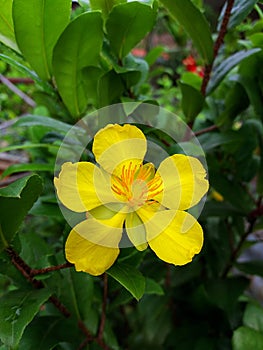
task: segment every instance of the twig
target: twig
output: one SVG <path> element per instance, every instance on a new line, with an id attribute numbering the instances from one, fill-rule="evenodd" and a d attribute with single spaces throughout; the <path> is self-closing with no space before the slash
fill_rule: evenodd
<path id="1" fill-rule="evenodd" d="M 19 89 L 11 82 L 1 74 L 0 75 L 0 81 L 6 86 L 13 92 L 21 98 L 26 103 L 33 108 L 37 106 L 36 105 L 35 101 L 34 101 L 27 95 L 22 91 Z"/>
<path id="2" fill-rule="evenodd" d="M 14 265 L 21 273 L 36 289 L 40 289 L 45 287 L 42 281 L 37 280 L 33 278 L 32 279 L 31 272 L 32 270 L 18 254 L 10 247 L 9 246 L 6 250 L 6 251 L 11 258 L 11 260 Z M 66 317 L 70 317 L 70 312 L 66 308 L 55 296 L 50 296 L 49 301 Z"/>
<path id="3" fill-rule="evenodd" d="M 232 9 L 234 5 L 234 0 L 227 0 L 227 5 L 223 18 L 217 38 L 214 45 L 213 61 L 212 63 L 205 66 L 204 77 L 202 83 L 201 89 L 201 93 L 202 93 L 204 97 L 206 94 L 206 89 L 209 82 L 212 69 L 214 61 L 218 54 L 220 48 L 224 41 L 224 38 L 226 34 L 227 30 L 227 28 L 231 14 Z"/>
<path id="4" fill-rule="evenodd" d="M 212 126 L 199 130 L 194 133 L 195 136 L 199 136 L 201 135 L 215 130 L 219 128 L 218 127 L 217 125 L 212 125 Z"/>
<path id="5" fill-rule="evenodd" d="M 19 84 L 30 85 L 35 83 L 33 79 L 27 78 L 11 77 L 6 78 L 12 83 L 15 84 Z"/>
<path id="6" fill-rule="evenodd" d="M 60 265 L 54 266 L 53 266 L 45 268 L 39 269 L 31 269 L 30 276 L 33 277 L 37 275 L 45 274 L 51 272 L 56 271 L 74 266 L 74 265 L 68 262 Z"/>

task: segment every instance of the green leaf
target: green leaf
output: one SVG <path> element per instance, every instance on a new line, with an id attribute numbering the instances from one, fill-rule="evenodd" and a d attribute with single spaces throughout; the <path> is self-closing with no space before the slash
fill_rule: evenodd
<path id="1" fill-rule="evenodd" d="M 239 1 L 235 1 L 234 5 L 231 11 L 231 14 L 230 19 L 228 25 L 228 30 L 232 29 L 238 25 L 243 22 L 244 18 L 245 20 L 249 14 L 253 9 L 258 0 L 237 0 Z M 226 5 L 225 5 L 222 10 L 219 20 L 218 27 L 220 26 L 226 9 Z"/>
<path id="2" fill-rule="evenodd" d="M 31 127 L 34 126 L 42 126 L 47 127 L 53 130 L 59 131 L 65 134 L 73 127 L 72 125 L 65 123 L 50 117 L 34 115 L 26 115 L 21 117 L 20 117 L 16 123 L 15 122 L 15 126 Z M 78 128 L 77 127 L 78 131 L 82 131 L 82 129 Z"/>
<path id="3" fill-rule="evenodd" d="M 181 89 L 182 95 L 182 106 L 183 112 L 186 118 L 187 122 L 193 122 L 195 118 L 201 111 L 203 107 L 204 103 L 204 97 L 199 90 L 197 90 L 193 87 L 180 81 L 179 85 Z"/>
<path id="4" fill-rule="evenodd" d="M 217 87 L 227 74 L 236 66 L 245 59 L 250 56 L 261 51 L 261 49 L 259 48 L 253 48 L 255 49 L 247 50 L 243 50 L 236 53 L 232 55 L 219 64 L 218 66 L 213 69 L 210 81 L 209 82 L 207 89 L 207 94 L 211 94 Z"/>
<path id="5" fill-rule="evenodd" d="M 205 289 L 209 298 L 209 300 L 220 308 L 226 311 L 230 311 L 234 307 L 238 300 L 238 298 L 244 291 L 248 284 L 248 280 L 243 277 L 233 277 L 235 278 L 221 279 L 207 280 L 205 285 Z"/>
<path id="6" fill-rule="evenodd" d="M 42 190 L 42 183 L 40 177 L 37 175 L 31 175 L 22 178 L 16 181 L 10 185 L 4 188 L 0 189 L 0 205 L 1 209 L 0 214 L 0 251 L 7 247 L 13 239 L 21 224 L 24 218 L 31 207 L 38 197 Z"/>
<path id="7" fill-rule="evenodd" d="M 261 260 L 249 260 L 251 261 L 236 263 L 235 265 L 238 269 L 248 274 L 255 275 L 257 275 L 263 277 L 263 261 Z"/>
<path id="8" fill-rule="evenodd" d="M 75 349 L 78 348 L 79 340 L 82 336 L 80 329 L 76 325 L 75 320 L 71 318 L 67 319 L 61 317 L 53 316 L 45 316 L 36 318 L 31 322 L 30 326 L 26 328 L 22 338 L 19 344 L 19 350 L 36 350 L 34 349 L 42 350 L 53 349 L 61 342 L 67 342 L 73 345 Z M 61 349 L 60 347 L 56 347 L 56 349 Z"/>
<path id="9" fill-rule="evenodd" d="M 91 9 L 94 10 L 101 10 L 104 19 L 105 18 L 106 18 L 111 11 L 113 7 L 114 6 L 122 3 L 126 3 L 128 1 L 126 0 L 90 0 Z"/>
<path id="10" fill-rule="evenodd" d="M 245 312 L 243 318 L 243 322 L 245 326 L 252 328 L 262 333 L 263 331 L 263 308 L 261 305 L 254 303 L 249 303 L 246 307 Z"/>
<path id="11" fill-rule="evenodd" d="M 54 75 L 55 77 L 59 93 L 61 96 L 64 103 L 73 117 L 77 117 L 84 111 L 88 101 L 88 96 L 83 79 L 83 68 L 91 66 L 97 67 L 99 61 L 99 57 L 102 45 L 103 35 L 103 24 L 100 12 L 87 12 L 75 18 L 66 28 L 59 39 L 54 49 L 53 64 Z"/>
<path id="12" fill-rule="evenodd" d="M 115 263 L 107 272 L 108 276 L 109 275 L 117 281 L 125 288 L 138 300 L 142 297 L 145 291 L 145 279 L 141 273 L 134 267 L 130 265 L 123 263 Z"/>
<path id="13" fill-rule="evenodd" d="M 121 4 L 114 7 L 111 12 L 106 23 L 106 27 L 108 36 L 112 49 L 119 59 L 121 59 L 129 53 L 134 46 L 136 46 L 152 28 L 154 24 L 156 13 L 154 9 L 147 5 L 137 2 L 129 2 L 131 3 Z"/>
<path id="14" fill-rule="evenodd" d="M 15 173 L 31 171 L 44 171 L 53 172 L 54 168 L 54 164 L 38 163 L 24 163 L 20 164 L 14 164 L 8 167 L 2 174 L 0 178 L 3 178 L 7 176 Z"/>
<path id="15" fill-rule="evenodd" d="M 253 209 L 254 205 L 253 201 L 249 195 L 243 187 L 239 183 L 234 180 L 230 180 L 221 173 L 216 172 L 211 169 L 209 172 L 209 177 L 211 186 L 223 196 L 226 201 L 227 201 L 235 207 L 241 212 L 245 214 L 249 213 Z"/>
<path id="16" fill-rule="evenodd" d="M 263 336 L 262 332 L 259 332 L 251 328 L 242 326 L 235 330 L 234 333 L 232 340 L 233 350 L 246 350 L 250 349 L 257 350 L 262 350 L 263 346 Z"/>
<path id="17" fill-rule="evenodd" d="M 61 291 L 60 298 L 70 311 L 77 319 L 81 319 L 85 321 L 89 318 L 89 314 L 91 307 L 93 299 L 94 287 L 94 281 L 92 277 L 88 274 L 83 272 L 78 272 L 73 269 L 68 269 L 61 272 L 64 277 L 60 284 Z"/>
<path id="18" fill-rule="evenodd" d="M 115 103 L 113 102 L 118 102 L 119 98 L 122 94 L 124 90 L 124 86 L 119 73 L 118 75 L 113 69 L 102 76 L 99 81 L 98 85 L 99 107 L 103 107 Z"/>
<path id="19" fill-rule="evenodd" d="M 12 15 L 12 6 L 13 0 L 0 0 L 0 9 L 1 7 L 0 16 L 0 41 L 9 47 L 16 51 L 20 51 L 19 50 L 17 46 L 15 38 L 13 22 Z"/>
<path id="20" fill-rule="evenodd" d="M 161 1 L 171 14 L 180 24 L 185 30 L 191 38 L 195 46 L 206 63 L 211 63 L 213 59 L 213 42 L 209 25 L 203 14 L 200 11 L 190 0 L 161 0 Z"/>
<path id="21" fill-rule="evenodd" d="M 17 60 L 16 60 L 11 57 L 7 56 L 3 54 L 0 54 L 0 56 L 1 60 L 7 63 L 23 74 L 27 75 L 29 77 L 37 83 L 43 90 L 51 95 L 54 95 L 54 91 L 51 85 L 47 82 L 40 79 L 38 75 L 33 71 L 26 66 L 21 63 Z"/>
<path id="22" fill-rule="evenodd" d="M 31 66 L 43 80 L 50 80 L 52 73 L 52 57 L 53 49 L 60 35 L 68 23 L 70 18 L 71 4 L 71 0 L 55 0 L 57 1 L 40 0 L 34 1 L 34 5 L 30 2 L 22 0 L 13 0 L 13 16 L 15 32 L 17 43 L 22 53 Z"/>
<path id="23" fill-rule="evenodd" d="M 0 330 L 0 338 L 3 343 L 10 348 L 15 348 L 19 343 L 19 341 L 24 331 L 26 326 L 31 322 L 34 317 L 38 312 L 40 307 L 45 303 L 50 296 L 51 292 L 47 290 L 42 290 L 22 291 L 16 290 L 12 291 L 0 298 L 0 321 L 1 325 Z"/>
<path id="24" fill-rule="evenodd" d="M 156 282 L 156 281 L 151 278 L 146 277 L 148 278 L 145 279 L 146 283 L 145 290 L 145 294 L 151 294 L 160 295 L 164 295 L 164 291 L 160 284 Z"/>

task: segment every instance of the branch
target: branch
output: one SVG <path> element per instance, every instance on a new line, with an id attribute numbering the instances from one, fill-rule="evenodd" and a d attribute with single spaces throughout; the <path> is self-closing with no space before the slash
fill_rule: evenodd
<path id="1" fill-rule="evenodd" d="M 199 136 L 206 133 L 213 131 L 218 129 L 218 126 L 216 125 L 212 125 L 212 126 L 199 130 L 194 133 L 195 136 Z"/>
<path id="2" fill-rule="evenodd" d="M 56 271 L 67 268 L 71 267 L 75 266 L 74 265 L 68 262 L 67 263 L 55 266 L 47 267 L 48 268 L 36 269 L 31 269 L 30 276 L 33 277 L 37 275 L 45 274 L 51 272 Z"/>
<path id="3" fill-rule="evenodd" d="M 1 74 L 0 75 L 0 81 L 6 86 L 13 92 L 21 98 L 26 103 L 30 106 L 34 108 L 36 105 L 35 101 L 33 100 L 27 95 L 22 91 L 15 86 L 10 80 L 6 78 Z"/>
<path id="4" fill-rule="evenodd" d="M 201 89 L 201 93 L 202 93 L 204 97 L 206 94 L 206 89 L 209 82 L 211 73 L 213 66 L 214 61 L 218 54 L 220 48 L 224 41 L 224 38 L 226 34 L 227 30 L 227 28 L 231 14 L 232 9 L 234 5 L 234 0 L 227 0 L 227 5 L 223 18 L 217 38 L 214 45 L 214 54 L 213 61 L 212 63 L 205 66 L 204 77 L 202 83 Z"/>

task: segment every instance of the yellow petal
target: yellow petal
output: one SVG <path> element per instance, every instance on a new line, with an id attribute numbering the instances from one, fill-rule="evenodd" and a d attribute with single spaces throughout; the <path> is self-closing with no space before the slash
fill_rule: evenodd
<path id="1" fill-rule="evenodd" d="M 160 165 L 157 172 L 161 177 L 163 181 L 163 192 L 159 194 L 156 198 L 164 206 L 170 209 L 176 209 L 183 210 L 188 209 L 197 204 L 206 193 L 208 191 L 209 185 L 208 181 L 206 178 L 206 172 L 200 161 L 196 158 L 178 154 L 177 154 L 165 159 Z"/>
<path id="2" fill-rule="evenodd" d="M 140 161 L 144 158 L 146 151 L 146 139 L 144 135 L 140 129 L 133 125 L 126 124 L 122 126 L 117 124 L 109 124 L 95 135 L 93 145 L 93 152 L 95 156 L 97 162 L 107 171 L 111 173 L 119 166 L 124 162 L 128 160 Z"/>
<path id="3" fill-rule="evenodd" d="M 74 227 L 74 231 L 87 240 L 96 244 L 112 248 L 117 248 L 122 237 L 124 221 L 127 214 L 125 213 L 119 212 L 112 217 L 108 219 L 103 220 L 97 219 L 94 217 L 90 217 L 88 216 L 87 220 L 81 222 Z"/>
<path id="4" fill-rule="evenodd" d="M 98 245 L 91 242 L 85 239 L 81 236 L 73 229 L 70 233 L 66 242 L 65 251 L 67 260 L 75 265 L 76 271 L 83 271 L 95 276 L 100 275 L 112 266 L 118 256 L 119 252 L 119 248 L 111 248 Z"/>
<path id="5" fill-rule="evenodd" d="M 54 178 L 54 182 L 59 200 L 69 209 L 76 212 L 82 212 L 87 211 L 106 203 L 112 202 L 116 202 L 116 197 L 112 195 L 111 186 L 109 175 L 102 171 L 95 165 L 89 162 L 81 162 L 75 163 L 67 162 L 63 164 L 58 178 Z"/>
<path id="6" fill-rule="evenodd" d="M 125 226 L 127 234 L 129 238 L 132 243 L 138 250 L 142 251 L 146 249 L 148 245 L 147 243 L 146 236 L 146 232 L 143 223 L 139 217 L 136 213 L 137 212 L 130 212 L 132 213 L 128 213 L 125 222 Z"/>
<path id="7" fill-rule="evenodd" d="M 173 210 L 157 211 L 153 217 L 150 213 L 148 220 L 147 217 L 148 213 L 144 212 L 144 224 L 146 228 L 147 238 L 149 245 L 159 258 L 166 262 L 176 265 L 183 265 L 189 263 L 192 259 L 194 255 L 199 253 L 203 244 L 203 232 L 202 228 L 195 218 L 186 212 Z"/>

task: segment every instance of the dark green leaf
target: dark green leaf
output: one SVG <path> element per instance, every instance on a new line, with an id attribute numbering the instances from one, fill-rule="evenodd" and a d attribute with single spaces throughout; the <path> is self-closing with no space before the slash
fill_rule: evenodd
<path id="1" fill-rule="evenodd" d="M 12 6 L 13 0 L 0 0 L 0 9 L 1 7 L 0 16 L 0 41 L 4 43 L 4 44 L 17 51 L 19 51 L 17 46 L 16 43 L 13 25 L 12 12 Z"/>
<path id="2" fill-rule="evenodd" d="M 227 201 L 239 210 L 244 213 L 248 213 L 252 210 L 254 206 L 254 202 L 244 188 L 240 184 L 235 181 L 230 180 L 221 173 L 215 172 L 210 169 L 209 176 L 211 186 L 223 196 L 226 201 Z"/>
<path id="3" fill-rule="evenodd" d="M 54 49 L 53 62 L 53 68 L 55 77 L 59 92 L 62 98 L 64 103 L 73 117 L 77 117 L 84 111 L 88 101 L 88 95 L 85 89 L 85 84 L 83 81 L 83 68 L 98 65 L 100 51 L 102 46 L 103 32 L 103 25 L 101 15 L 99 12 L 87 12 L 74 19 L 66 28 L 60 37 Z"/>
<path id="4" fill-rule="evenodd" d="M 110 105 L 115 102 L 118 102 L 118 98 L 120 97 L 124 90 L 124 86 L 122 81 L 120 75 L 116 73 L 112 70 L 102 76 L 99 81 L 98 85 L 99 107 L 103 107 L 109 105 Z"/>
<path id="5" fill-rule="evenodd" d="M 42 183 L 40 177 L 36 175 L 31 175 L 20 179 L 16 181 L 10 185 L 4 188 L 0 189 L 0 205 L 1 209 L 0 214 L 0 251 L 7 247 L 14 237 L 27 213 L 34 203 L 42 190 Z"/>
<path id="6" fill-rule="evenodd" d="M 44 171 L 53 172 L 54 168 L 54 166 L 53 164 L 49 164 L 39 163 L 40 164 L 34 163 L 24 163 L 20 164 L 14 164 L 10 166 L 2 173 L 1 177 L 3 178 L 7 176 L 15 173 L 33 171 Z"/>
<path id="7" fill-rule="evenodd" d="M 235 266 L 240 270 L 248 274 L 255 275 L 257 275 L 263 277 L 263 261 L 261 260 L 249 260 L 251 261 L 236 263 L 236 265 Z"/>
<path id="8" fill-rule="evenodd" d="M 262 332 L 259 332 L 251 328 L 242 326 L 235 330 L 234 333 L 232 340 L 233 350 L 246 350 L 250 349 L 257 350 L 262 350 L 263 346 L 263 336 Z"/>
<path id="9" fill-rule="evenodd" d="M 207 94 L 211 94 L 217 87 L 227 74 L 236 66 L 245 59 L 250 56 L 261 51 L 261 49 L 257 48 L 255 48 L 255 49 L 239 51 L 226 59 L 213 69 L 212 75 L 207 88 Z"/>
<path id="10" fill-rule="evenodd" d="M 55 316 L 45 316 L 43 317 L 35 318 L 32 322 L 29 327 L 27 327 L 19 344 L 19 350 L 43 350 L 52 349 L 61 342 L 68 342 L 74 345 L 75 350 L 79 345 L 82 334 L 80 330 L 76 325 L 75 319 L 67 319 Z"/>
<path id="11" fill-rule="evenodd" d="M 121 59 L 128 54 L 135 45 L 141 41 L 144 37 L 152 28 L 154 24 L 156 13 L 154 9 L 147 5 L 137 2 L 130 2 L 132 3 L 121 4 L 114 7 L 111 12 L 106 23 L 107 32 L 108 36 L 112 49 L 119 59 Z"/>
<path id="12" fill-rule="evenodd" d="M 142 297 L 145 291 L 145 279 L 141 273 L 133 266 L 123 263 L 116 263 L 107 271 L 108 275 L 109 275 L 117 281 L 125 288 L 138 300 Z"/>
<path id="13" fill-rule="evenodd" d="M 207 280 L 205 285 L 205 289 L 211 302 L 216 305 L 220 308 L 226 311 L 230 310 L 234 307 L 237 302 L 239 297 L 244 291 L 248 284 L 248 280 L 243 277 L 235 277 L 233 278 L 223 279 Z"/>
<path id="14" fill-rule="evenodd" d="M 213 42 L 209 25 L 207 21 L 203 15 L 197 7 L 193 4 L 191 0 L 161 0 L 161 1 L 171 14 L 182 26 L 191 38 L 194 44 L 202 57 L 206 63 L 211 63 L 213 59 Z"/>
<path id="15" fill-rule="evenodd" d="M 160 295 L 164 295 L 164 291 L 160 284 L 156 282 L 156 281 L 151 278 L 146 277 L 148 278 L 145 279 L 146 283 L 145 290 L 145 294 L 151 294 Z"/>
<path id="16" fill-rule="evenodd" d="M 50 296 L 51 292 L 47 290 L 42 290 L 22 291 L 16 290 L 12 291 L 0 298 L 0 321 L 1 325 L 0 330 L 0 337 L 2 342 L 9 348 L 16 348 L 22 335 L 24 331 L 26 326 L 31 322 L 34 317 L 38 312 L 41 306 Z"/>
<path id="17" fill-rule="evenodd" d="M 69 21 L 70 16 L 71 2 L 70 0 L 58 0 L 54 1 L 42 0 L 35 1 L 33 6 L 31 2 L 26 2 L 22 0 L 13 0 L 13 16 L 16 39 L 19 47 L 24 56 L 31 66 L 37 73 L 42 80 L 50 80 L 52 73 L 52 53 L 57 40 Z"/>
<path id="18" fill-rule="evenodd" d="M 70 311 L 77 319 L 81 319 L 85 321 L 89 318 L 89 312 L 90 312 L 93 299 L 94 287 L 94 281 L 92 277 L 86 273 L 82 272 L 77 272 L 73 269 L 67 269 L 62 272 L 64 278 L 60 285 L 60 298 Z"/>
<path id="19" fill-rule="evenodd" d="M 203 107 L 204 102 L 204 98 L 200 91 L 195 89 L 195 88 L 190 85 L 180 82 L 179 85 L 181 89 L 182 93 L 182 108 L 187 122 L 193 122 L 195 118 L 201 111 Z"/>

